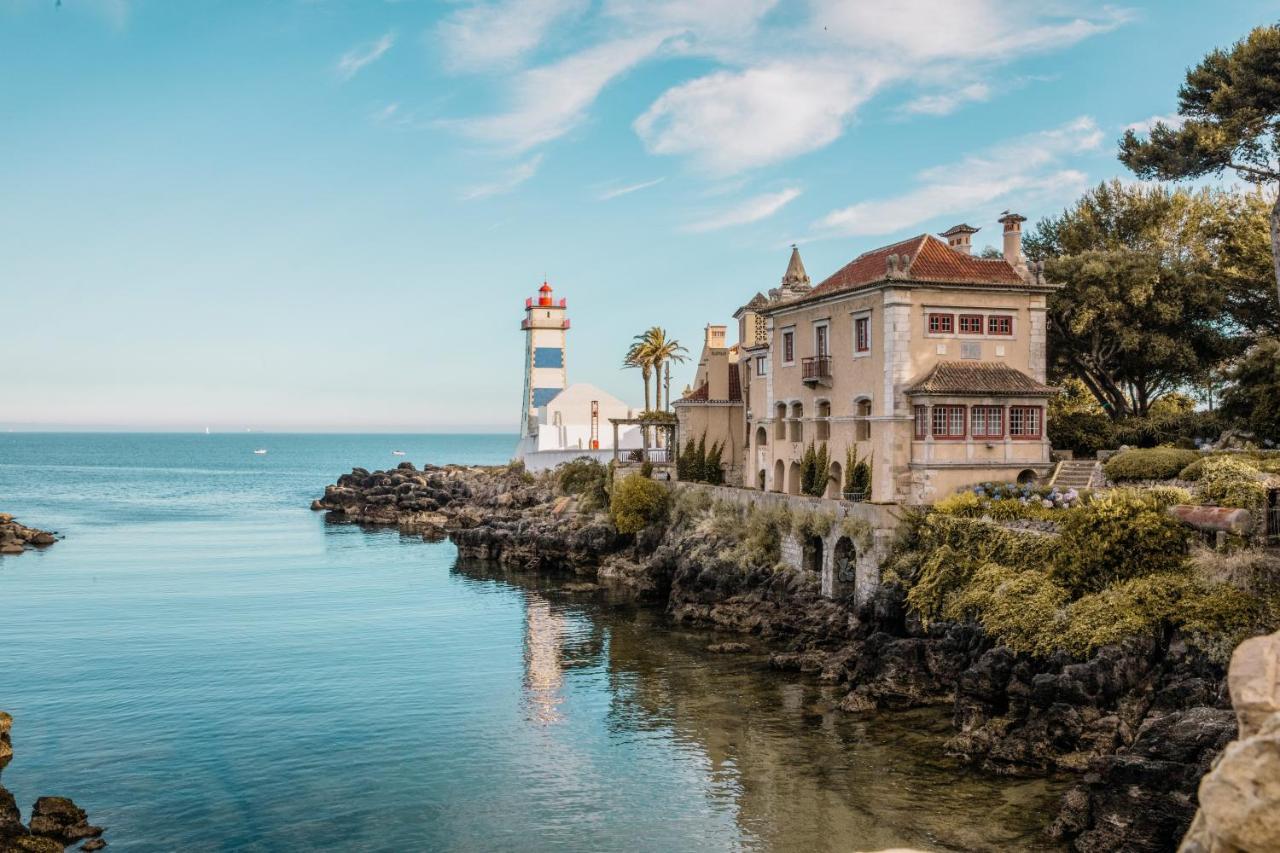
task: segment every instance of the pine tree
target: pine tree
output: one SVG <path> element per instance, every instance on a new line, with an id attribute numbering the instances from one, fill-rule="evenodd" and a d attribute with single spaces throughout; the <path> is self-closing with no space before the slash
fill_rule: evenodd
<path id="1" fill-rule="evenodd" d="M 722 443 L 716 442 L 707 455 L 704 465 L 704 475 L 705 481 L 713 485 L 720 485 L 724 483 L 723 471 L 721 467 L 721 459 L 723 447 Z"/>
<path id="2" fill-rule="evenodd" d="M 815 446 L 812 440 L 804 452 L 801 462 L 801 493 L 807 495 L 813 495 L 814 484 L 816 477 L 816 467 L 817 459 Z"/>
<path id="3" fill-rule="evenodd" d="M 828 446 L 825 441 L 817 451 L 815 463 L 814 484 L 814 495 L 820 497 L 825 495 L 830 474 L 830 458 Z"/>

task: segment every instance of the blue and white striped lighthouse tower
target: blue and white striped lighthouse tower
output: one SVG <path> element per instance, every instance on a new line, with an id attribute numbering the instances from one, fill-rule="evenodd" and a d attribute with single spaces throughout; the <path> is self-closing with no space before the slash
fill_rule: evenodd
<path id="1" fill-rule="evenodd" d="M 567 386 L 565 350 L 567 334 L 570 324 L 566 314 L 567 308 L 566 299 L 554 300 L 552 287 L 544 281 L 536 297 L 527 299 L 525 306 L 525 317 L 520 326 L 526 335 L 524 395 L 521 424 L 521 438 L 537 435 L 537 409 L 544 406 Z"/>

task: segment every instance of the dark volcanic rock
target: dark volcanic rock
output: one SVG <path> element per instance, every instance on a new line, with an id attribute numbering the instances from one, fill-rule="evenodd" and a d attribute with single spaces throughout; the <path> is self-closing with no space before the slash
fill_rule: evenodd
<path id="1" fill-rule="evenodd" d="M 65 847 L 84 839 L 102 835 L 103 829 L 88 824 L 86 813 L 69 799 L 60 797 L 42 797 L 35 803 L 29 825 L 24 825 L 14 796 L 4 787 L 0 785 L 0 853 L 60 853 Z M 0 733 L 6 745 L 12 720 L 8 714 L 0 711 Z"/>
<path id="2" fill-rule="evenodd" d="M 86 812 L 75 804 L 71 799 L 63 797 L 40 797 L 34 805 L 29 825 L 32 834 L 55 839 L 69 845 L 86 838 L 96 837 L 102 834 L 102 828 L 88 824 Z"/>

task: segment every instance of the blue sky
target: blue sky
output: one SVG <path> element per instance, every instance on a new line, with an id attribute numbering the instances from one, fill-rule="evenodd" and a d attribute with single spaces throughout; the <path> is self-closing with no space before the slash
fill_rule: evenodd
<path id="1" fill-rule="evenodd" d="M 546 276 L 570 305 L 569 375 L 638 402 L 639 376 L 616 367 L 630 335 L 660 323 L 697 353 L 705 322 L 727 322 L 739 303 L 777 283 L 796 240 L 815 283 L 863 250 L 965 220 L 982 228 L 975 245 L 1000 243 L 995 217 L 1007 207 L 1035 219 L 1060 210 L 1092 183 L 1125 173 L 1114 153 L 1123 128 L 1172 113 L 1184 68 L 1278 15 L 1275 2 L 1009 3 L 998 0 L 810 0 L 596 0 L 165 2 L 150 0 L 0 0 L 0 428 L 90 427 L 405 430 L 476 428 L 514 430 L 520 409 L 522 304 Z"/>

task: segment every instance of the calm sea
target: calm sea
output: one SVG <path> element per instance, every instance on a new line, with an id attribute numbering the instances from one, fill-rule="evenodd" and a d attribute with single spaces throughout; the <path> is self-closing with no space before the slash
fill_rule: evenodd
<path id="1" fill-rule="evenodd" d="M 840 694 L 806 679 L 771 673 L 760 656 L 717 657 L 703 651 L 710 635 L 666 626 L 660 612 L 562 588 L 567 579 L 510 574 L 492 565 L 458 563 L 454 546 L 328 523 L 306 507 L 343 470 L 429 462 L 498 463 L 510 457 L 514 436 L 0 434 L 0 509 L 67 538 L 42 552 L 0 558 L 0 708 L 13 714 L 15 759 L 2 776 L 26 813 L 38 795 L 67 794 L 88 810 L 117 851 L 474 850 L 540 851 L 854 850 L 909 844 L 932 849 L 1026 849 L 1052 812 L 1060 785 L 998 779 L 959 770 L 942 757 L 947 709 L 855 718 L 830 711 Z"/>

